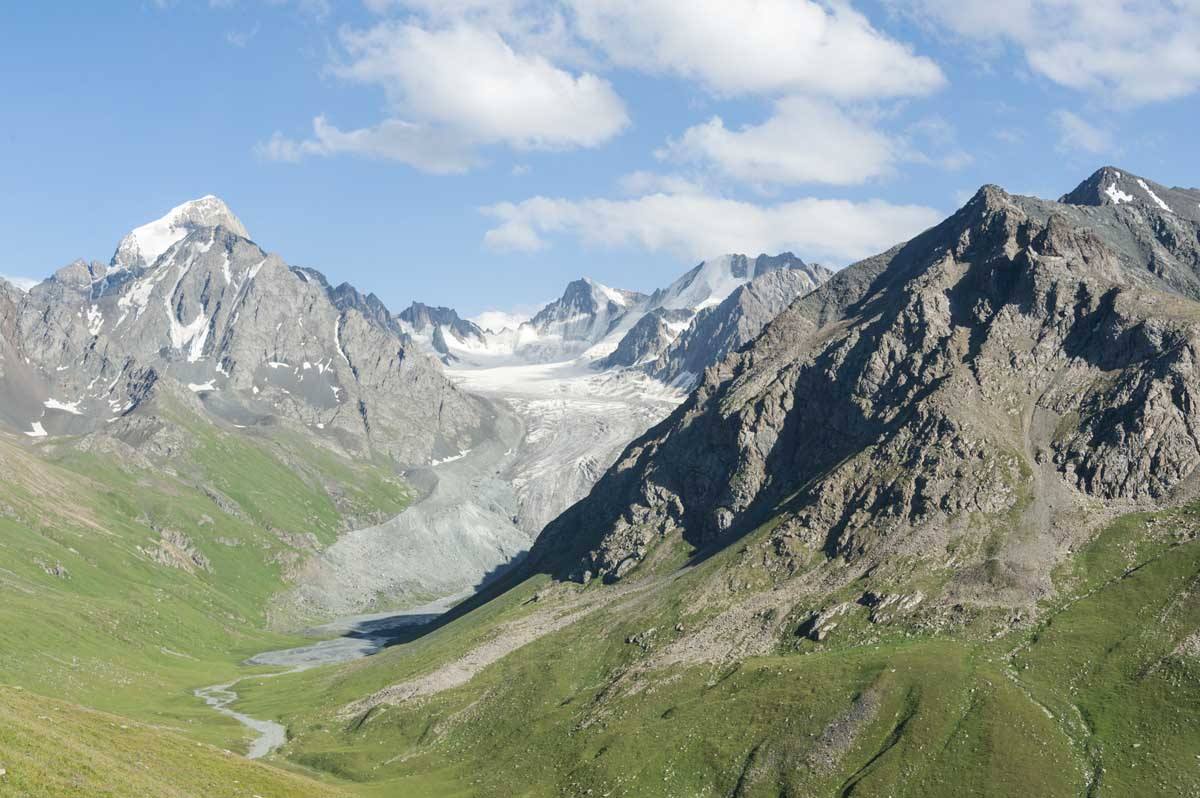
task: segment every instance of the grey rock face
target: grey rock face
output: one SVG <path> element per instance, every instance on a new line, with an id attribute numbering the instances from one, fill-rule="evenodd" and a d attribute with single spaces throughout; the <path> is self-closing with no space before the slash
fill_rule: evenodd
<path id="1" fill-rule="evenodd" d="M 415 301 L 412 305 L 400 313 L 397 318 L 409 326 L 414 332 L 431 336 L 434 350 L 444 357 L 452 357 L 446 335 L 452 336 L 459 345 L 486 345 L 484 331 L 472 322 L 463 319 L 452 309 L 444 307 L 431 307 Z"/>
<path id="2" fill-rule="evenodd" d="M 355 310 L 378 326 L 391 330 L 399 336 L 404 334 L 403 329 L 394 316 L 379 297 L 372 293 L 364 294 L 348 283 L 343 283 L 335 287 L 328 286 L 325 276 L 315 269 L 301 269 L 307 276 L 326 286 L 327 292 L 337 308 L 342 311 Z"/>
<path id="3" fill-rule="evenodd" d="M 532 332 L 533 341 L 521 344 L 519 348 L 521 356 L 532 361 L 547 361 L 565 359 L 581 353 L 611 332 L 625 315 L 644 303 L 646 297 L 635 292 L 609 288 L 587 278 L 570 282 L 561 298 L 547 305 L 522 327 Z"/>
<path id="4" fill-rule="evenodd" d="M 689 388 L 702 371 L 757 334 L 761 327 L 797 297 L 812 290 L 829 278 L 830 272 L 819 266 L 809 266 L 790 252 L 774 256 L 725 255 L 697 265 L 667 287 L 658 290 L 630 312 L 647 314 L 628 330 L 613 353 L 595 365 L 600 368 L 639 367 L 664 382 L 677 382 Z"/>
<path id="5" fill-rule="evenodd" d="M 698 380 L 706 368 L 719 362 L 757 336 L 767 324 L 799 297 L 811 292 L 828 280 L 833 273 L 823 267 L 802 265 L 767 270 L 734 292 L 718 305 L 701 310 L 689 326 L 647 368 L 648 373 L 665 382 L 689 385 Z"/>
<path id="6" fill-rule="evenodd" d="M 853 265 L 784 311 L 745 349 L 706 371 L 696 390 L 676 412 L 629 447 L 587 498 L 549 525 L 531 554 L 530 563 L 568 575 L 589 572 L 617 579 L 667 535 L 680 535 L 700 548 L 719 546 L 773 517 L 779 549 L 796 547 L 866 567 L 899 556 L 935 559 L 955 543 L 958 581 L 989 580 L 989 596 L 1036 596 L 1050 589 L 1049 570 L 1085 532 L 1075 514 L 1082 508 L 1152 505 L 1192 495 L 1200 461 L 1199 256 L 1200 225 L 1154 204 L 1074 205 L 1013 196 L 989 185 L 943 224 L 884 254 Z M 982 545 L 991 530 L 999 534 L 1000 548 Z"/>
<path id="7" fill-rule="evenodd" d="M 668 310 L 661 308 L 656 308 L 643 316 L 621 340 L 612 354 L 598 361 L 597 368 L 604 369 L 638 366 L 652 360 L 665 350 L 677 337 L 674 329 L 688 323 L 693 314 L 689 309 Z"/>
<path id="8" fill-rule="evenodd" d="M 157 381 L 168 378 L 191 390 L 212 416 L 243 426 L 285 419 L 349 453 L 381 452 L 404 464 L 420 464 L 471 445 L 481 423 L 481 404 L 454 387 L 399 329 L 377 298 L 363 297 L 345 285 L 331 290 L 323 276 L 313 270 L 293 269 L 246 238 L 239 221 L 235 230 L 222 225 L 233 217 L 219 200 L 210 198 L 185 205 L 127 237 L 146 252 L 164 230 L 176 238 L 149 266 L 133 259 L 114 258 L 114 268 L 77 261 L 18 299 L 16 337 L 33 371 L 18 392 L 38 406 L 21 408 L 11 423 L 27 432 L 43 429 L 49 434 L 89 432 L 139 408 L 152 395 Z M 222 226 L 203 226 L 214 219 Z"/>

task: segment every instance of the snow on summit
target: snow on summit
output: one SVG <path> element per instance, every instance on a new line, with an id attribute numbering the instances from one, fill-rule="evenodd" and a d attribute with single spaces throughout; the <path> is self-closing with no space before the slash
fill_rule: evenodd
<path id="1" fill-rule="evenodd" d="M 192 230 L 197 228 L 221 226 L 242 237 L 249 238 L 249 234 L 241 222 L 221 199 L 211 194 L 199 199 L 189 201 L 173 208 L 163 217 L 134 229 L 119 244 L 111 262 L 114 270 L 149 266 L 174 244 L 181 240 Z"/>

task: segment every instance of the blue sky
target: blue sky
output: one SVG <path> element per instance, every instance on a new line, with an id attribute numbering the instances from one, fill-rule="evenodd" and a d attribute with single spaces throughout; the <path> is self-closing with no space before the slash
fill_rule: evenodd
<path id="1" fill-rule="evenodd" d="M 529 308 L 560 293 L 566 281 L 585 274 L 619 287 L 652 290 L 708 254 L 792 250 L 804 258 L 840 266 L 882 249 L 948 214 L 984 183 L 1055 198 L 1108 162 L 1170 185 L 1199 185 L 1200 4 L 1193 0 L 859 0 L 345 0 L 117 0 L 19 4 L 7 10 L 0 59 L 0 237 L 5 243 L 0 274 L 39 277 L 77 257 L 107 260 L 121 235 L 185 200 L 212 192 L 225 199 L 264 248 L 380 295 L 395 310 L 415 299 L 475 312 Z"/>

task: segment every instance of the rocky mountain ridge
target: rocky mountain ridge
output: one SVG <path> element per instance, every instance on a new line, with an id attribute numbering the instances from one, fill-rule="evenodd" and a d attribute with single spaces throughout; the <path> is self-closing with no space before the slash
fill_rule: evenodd
<path id="1" fill-rule="evenodd" d="M 239 426 L 270 424 L 272 418 L 284 418 L 339 449 L 360 454 L 374 448 L 402 463 L 420 463 L 467 445 L 487 410 L 449 384 L 388 319 L 385 307 L 346 302 L 346 288 L 333 290 L 317 272 L 291 268 L 253 243 L 221 202 L 211 197 L 175 208 L 163 219 L 137 229 L 121 243 L 111 268 L 77 260 L 17 299 L 17 336 L 22 356 L 33 371 L 25 391 L 41 406 L 16 423 L 29 435 L 102 431 L 132 413 L 150 397 L 158 380 L 169 378 L 195 392 L 211 416 Z M 142 259 L 166 239 L 149 236 L 145 231 L 168 231 L 176 237 L 149 265 L 130 257 L 135 245 Z"/>
<path id="2" fill-rule="evenodd" d="M 681 537 L 700 551 L 727 544 L 769 520 L 774 529 L 767 555 L 786 569 L 817 556 L 846 563 L 845 579 L 871 572 L 879 582 L 896 578 L 900 562 L 922 561 L 919 571 L 949 576 L 938 600 L 1006 602 L 1027 607 L 1050 590 L 1049 573 L 1095 523 L 1109 512 L 1176 501 L 1194 494 L 1200 457 L 1197 344 L 1200 339 L 1200 225 L 1152 200 L 1104 203 L 1088 186 L 1108 183 L 1104 169 L 1068 197 L 1081 204 L 1017 197 L 988 185 L 954 216 L 905 244 L 848 268 L 777 316 L 749 347 L 708 370 L 681 408 L 628 448 L 588 497 L 550 525 L 531 553 L 531 563 L 577 579 L 621 579 L 652 558 L 664 539 Z"/>
<path id="3" fill-rule="evenodd" d="M 447 308 L 431 309 L 418 302 L 401 314 L 407 330 L 445 361 L 458 363 L 463 367 L 489 368 L 500 363 L 555 363 L 577 360 L 600 370 L 635 368 L 656 377 L 678 378 L 684 367 L 669 365 L 676 355 L 667 355 L 663 364 L 652 366 L 703 314 L 710 320 L 719 315 L 730 336 L 722 341 L 694 337 L 687 346 L 691 366 L 710 365 L 751 338 L 770 318 L 764 314 L 817 287 L 833 273 L 821 266 L 810 266 L 790 252 L 774 256 L 725 255 L 702 262 L 665 287 L 646 294 L 612 288 L 588 278 L 571 281 L 560 298 L 548 304 L 524 324 L 502 330 L 482 330 Z M 756 282 L 764 286 L 759 293 L 771 293 L 775 300 L 767 303 L 755 302 L 736 311 L 733 304 L 722 310 L 723 301 Z M 767 275 L 776 275 L 773 289 L 765 289 Z M 739 320 L 723 319 L 728 312 L 737 312 Z"/>

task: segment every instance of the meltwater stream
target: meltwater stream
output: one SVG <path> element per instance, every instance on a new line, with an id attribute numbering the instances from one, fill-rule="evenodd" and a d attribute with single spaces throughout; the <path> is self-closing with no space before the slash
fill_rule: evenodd
<path id="1" fill-rule="evenodd" d="M 312 628 L 308 633 L 317 637 L 334 637 L 304 646 L 261 653 L 247 660 L 245 665 L 276 666 L 284 669 L 274 673 L 243 678 L 268 678 L 324 665 L 340 663 L 371 656 L 403 637 L 412 627 L 429 623 L 469 596 L 468 592 L 405 611 L 349 616 Z M 241 679 L 232 682 L 198 689 L 193 693 L 216 711 L 235 719 L 257 734 L 247 753 L 249 759 L 258 759 L 271 753 L 286 743 L 286 727 L 274 721 L 257 719 L 229 708 L 239 698 L 234 689 Z"/>

